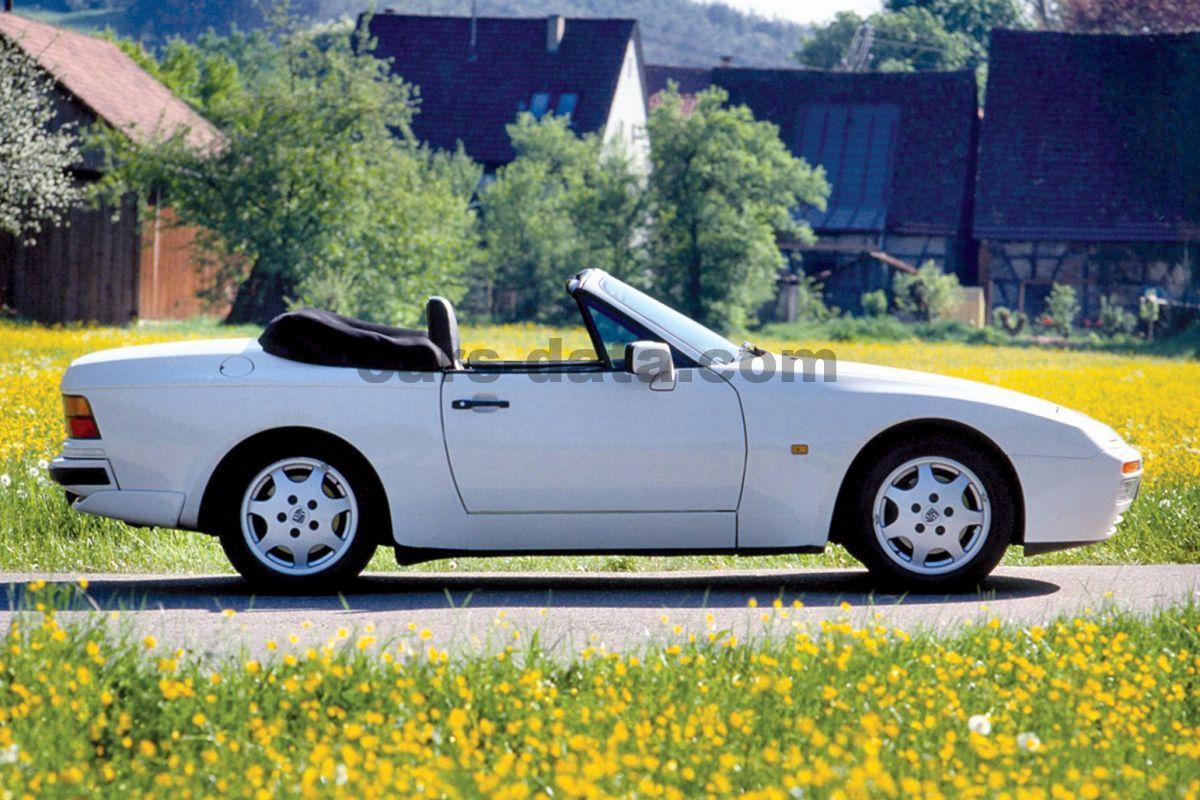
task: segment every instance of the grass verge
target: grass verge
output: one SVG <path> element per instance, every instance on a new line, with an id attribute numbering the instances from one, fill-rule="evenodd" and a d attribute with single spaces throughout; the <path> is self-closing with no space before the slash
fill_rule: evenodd
<path id="1" fill-rule="evenodd" d="M 523 647 L 454 655 L 427 646 L 427 630 L 380 643 L 368 631 L 342 631 L 324 647 L 299 650 L 283 640 L 265 663 L 242 656 L 216 658 L 171 651 L 98 613 L 63 624 L 48 607 L 63 607 L 67 588 L 31 585 L 42 610 L 17 615 L 0 656 L 0 785 L 13 796 L 410 797 L 924 797 L 1091 798 L 1196 797 L 1200 790 L 1200 607 L 1186 604 L 1144 619 L 1112 611 L 1020 629 L 992 619 L 949 637 L 829 621 L 816 626 L 789 621 L 786 607 L 763 611 L 781 635 L 741 641 L 711 621 L 707 635 L 677 633 L 635 652 L 609 653 L 590 647 L 566 659 L 548 656 L 535 635 Z"/>

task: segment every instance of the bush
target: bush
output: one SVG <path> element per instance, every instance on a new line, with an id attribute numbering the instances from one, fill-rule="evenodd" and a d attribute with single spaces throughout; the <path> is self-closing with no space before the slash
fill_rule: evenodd
<path id="1" fill-rule="evenodd" d="M 1010 336 L 1016 337 L 1023 331 L 1028 322 L 1028 315 L 1022 311 L 1013 311 L 1001 305 L 993 310 L 993 324 L 1001 329 Z"/>
<path id="2" fill-rule="evenodd" d="M 864 314 L 868 317 L 872 317 L 876 318 L 885 316 L 888 311 L 888 299 L 884 291 L 881 289 L 865 293 L 861 297 L 861 303 Z"/>
<path id="3" fill-rule="evenodd" d="M 1075 289 L 1069 285 L 1054 283 L 1046 301 L 1046 313 L 1049 320 L 1049 325 L 1064 338 L 1069 338 L 1071 333 L 1073 321 L 1079 312 L 1080 308 Z"/>
<path id="4" fill-rule="evenodd" d="M 932 261 L 926 261 L 915 274 L 902 272 L 897 273 L 893 281 L 893 292 L 896 308 L 920 321 L 932 322 L 948 311 L 958 299 L 960 286 L 957 276 L 951 273 L 945 273 Z"/>
<path id="5" fill-rule="evenodd" d="M 1113 300 L 1111 296 L 1101 296 L 1100 301 L 1100 309 L 1099 322 L 1101 330 L 1105 336 L 1111 338 L 1121 333 L 1131 334 L 1137 327 L 1137 317 L 1132 313 L 1126 310 Z"/>

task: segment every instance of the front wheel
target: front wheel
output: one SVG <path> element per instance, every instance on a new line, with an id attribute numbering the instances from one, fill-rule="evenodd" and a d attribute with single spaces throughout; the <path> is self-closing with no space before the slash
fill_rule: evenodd
<path id="1" fill-rule="evenodd" d="M 221 544 L 234 567 L 251 583 L 271 591 L 307 591 L 334 588 L 356 577 L 365 567 L 375 551 L 375 542 L 363 525 L 378 508 L 369 483 L 352 460 L 333 453 L 298 448 L 276 452 L 235 469 L 225 484 L 230 494 L 220 533 Z"/>
<path id="2" fill-rule="evenodd" d="M 943 437 L 932 437 L 895 446 L 867 469 L 858 489 L 854 510 L 854 552 L 874 574 L 905 589 L 923 590 L 977 587 L 997 565 L 1015 534 L 1015 486 L 991 456 L 959 440 Z"/>

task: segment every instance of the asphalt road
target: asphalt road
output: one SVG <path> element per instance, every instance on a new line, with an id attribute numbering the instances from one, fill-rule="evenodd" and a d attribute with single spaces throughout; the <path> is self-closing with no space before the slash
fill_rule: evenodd
<path id="1" fill-rule="evenodd" d="M 1199 565 L 1022 567 L 998 569 L 980 593 L 901 596 L 875 593 L 865 572 L 853 570 L 805 570 L 587 574 L 416 573 L 367 575 L 343 596 L 255 596 L 239 578 L 226 576 L 88 575 L 88 594 L 95 609 L 118 610 L 144 634 L 153 634 L 164 647 L 184 647 L 201 653 L 262 652 L 271 638 L 286 647 L 290 633 L 299 637 L 299 646 L 323 643 L 344 628 L 352 638 L 371 626 L 381 644 L 408 637 L 417 648 L 431 644 L 456 650 L 494 649 L 537 633 L 544 645 L 567 652 L 600 642 L 611 649 L 634 647 L 649 640 L 664 639 L 677 624 L 687 631 L 732 630 L 740 635 L 784 635 L 795 623 L 845 617 L 859 623 L 875 619 L 907 629 L 950 629 L 991 616 L 1032 625 L 1058 616 L 1112 605 L 1142 613 L 1170 604 L 1200 599 Z M 0 573 L 9 607 L 33 578 L 71 583 L 77 576 Z M 777 597 L 788 608 L 798 599 L 804 607 L 790 608 L 786 619 L 761 620 Z M 7 629 L 12 611 L 0 612 L 0 628 Z M 427 641 L 419 639 L 424 628 L 432 633 Z"/>

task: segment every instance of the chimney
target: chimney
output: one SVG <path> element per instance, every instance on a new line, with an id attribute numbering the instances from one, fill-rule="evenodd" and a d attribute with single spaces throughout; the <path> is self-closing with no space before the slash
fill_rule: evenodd
<path id="1" fill-rule="evenodd" d="M 565 34 L 566 19 L 560 15 L 551 15 L 547 17 L 547 25 L 546 48 L 548 53 L 557 53 Z"/>
<path id="2" fill-rule="evenodd" d="M 734 58 L 732 55 L 721 55 L 719 59 L 719 63 L 720 67 L 724 68 L 728 68 L 732 67 Z"/>

